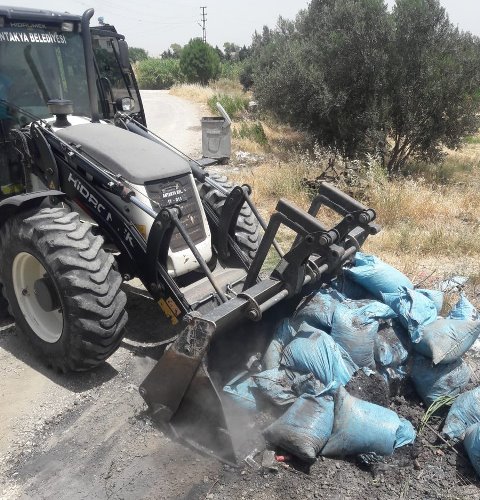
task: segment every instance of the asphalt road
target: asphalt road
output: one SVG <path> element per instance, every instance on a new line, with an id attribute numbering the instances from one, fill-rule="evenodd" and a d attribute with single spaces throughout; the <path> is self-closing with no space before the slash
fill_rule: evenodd
<path id="1" fill-rule="evenodd" d="M 199 157 L 201 152 L 201 120 L 202 114 L 200 106 L 175 96 L 170 95 L 167 90 L 143 90 L 141 95 L 145 110 L 148 127 L 154 132 L 177 148 L 193 157 Z"/>

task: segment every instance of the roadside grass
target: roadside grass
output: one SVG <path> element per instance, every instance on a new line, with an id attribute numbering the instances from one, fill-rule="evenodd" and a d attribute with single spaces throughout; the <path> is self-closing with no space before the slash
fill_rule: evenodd
<path id="1" fill-rule="evenodd" d="M 478 135 L 472 135 L 474 136 L 469 136 L 465 138 L 465 142 L 468 144 L 480 144 L 480 136 Z"/>
<path id="2" fill-rule="evenodd" d="M 432 281 L 445 278 L 455 273 L 470 277 L 472 281 L 480 282 L 480 197 L 478 187 L 480 183 L 480 169 L 474 165 L 470 171 L 470 180 L 468 184 L 460 181 L 447 184 L 435 184 L 422 178 L 402 178 L 389 181 L 379 175 L 368 176 L 362 187 L 339 185 L 350 194 L 376 210 L 378 223 L 383 227 L 379 234 L 368 239 L 364 249 L 379 256 L 420 282 L 427 277 Z M 304 209 L 308 209 L 312 197 L 301 180 L 316 178 L 324 169 L 329 158 L 306 159 L 307 154 L 291 153 L 289 157 L 284 151 L 282 160 L 274 154 L 269 156 L 258 166 L 231 174 L 234 181 L 251 185 L 255 202 L 259 205 L 266 219 L 273 212 L 278 199 L 282 197 L 289 199 Z M 293 239 L 291 233 L 279 231 L 279 240 L 285 249 Z M 322 213 L 323 220 L 330 224 L 336 220 L 330 213 Z M 460 178 L 464 174 L 460 168 Z"/>
<path id="3" fill-rule="evenodd" d="M 406 174 L 416 177 L 420 177 L 433 184 L 448 184 L 454 182 L 467 181 L 471 176 L 472 172 L 476 167 L 480 167 L 480 142 L 478 147 L 471 144 L 467 144 L 460 150 L 447 152 L 444 160 L 434 164 L 428 164 L 420 162 L 413 163 L 407 167 Z"/>
<path id="4" fill-rule="evenodd" d="M 183 84 L 179 85 L 175 85 L 170 88 L 169 93 L 176 96 L 195 102 L 199 104 L 206 104 L 209 98 L 214 95 L 214 91 L 211 87 L 205 86 L 198 84 Z"/>
<path id="5" fill-rule="evenodd" d="M 208 99 L 207 103 L 210 110 L 214 115 L 218 115 L 217 104 L 218 103 L 223 107 L 231 119 L 236 119 L 247 111 L 249 100 L 248 96 L 235 94 L 215 93 Z"/>
<path id="6" fill-rule="evenodd" d="M 216 94 L 222 94 L 236 99 L 239 98 L 244 98 L 249 95 L 244 92 L 240 83 L 236 81 L 225 78 L 221 78 L 208 86 L 203 86 L 199 84 L 180 84 L 172 86 L 169 91 L 170 94 L 201 104 L 207 105 L 209 100 Z"/>
<path id="7" fill-rule="evenodd" d="M 239 82 L 231 79 L 222 78 L 208 86 L 202 86 L 198 84 L 182 84 L 173 86 L 170 90 L 170 94 L 204 105 L 214 115 L 219 116 L 216 106 L 217 100 L 222 105 L 233 120 L 232 129 L 232 147 L 234 151 L 243 151 L 256 154 L 269 153 L 273 152 L 281 156 L 284 150 L 305 143 L 306 139 L 305 135 L 293 129 L 287 125 L 279 124 L 268 118 L 260 116 L 253 112 L 248 111 L 248 103 L 254 98 L 250 92 L 245 92 Z"/>

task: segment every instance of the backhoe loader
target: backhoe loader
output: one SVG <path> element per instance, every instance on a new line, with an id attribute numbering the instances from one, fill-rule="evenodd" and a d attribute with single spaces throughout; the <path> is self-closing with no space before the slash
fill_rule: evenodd
<path id="1" fill-rule="evenodd" d="M 139 388 L 155 420 L 168 424 L 181 437 L 203 449 L 215 448 L 220 459 L 231 461 L 237 459 L 220 388 L 225 381 L 211 376 L 208 365 L 212 342 L 221 337 L 227 340 L 241 322 L 260 322 L 267 311 L 304 292 L 306 286 L 318 286 L 332 279 L 353 256 L 368 236 L 378 231 L 374 212 L 331 185 L 322 184 L 308 212 L 281 198 L 268 222 L 264 221 L 251 199 L 251 189 L 248 185 L 234 186 L 204 168 L 205 162 L 192 160 L 148 130 L 124 39 L 112 28 L 90 29 L 91 8 L 80 17 L 64 13 L 0 7 L 0 285 L 11 315 L 47 365 L 64 372 L 89 370 L 104 362 L 121 344 L 127 320 L 122 282 L 137 277 L 179 333 Z M 337 212 L 340 220 L 330 228 L 315 218 L 323 205 Z M 296 234 L 289 248 L 282 249 L 275 239 L 281 225 Z M 265 261 L 272 251 L 278 253 L 278 265 L 265 274 Z"/>

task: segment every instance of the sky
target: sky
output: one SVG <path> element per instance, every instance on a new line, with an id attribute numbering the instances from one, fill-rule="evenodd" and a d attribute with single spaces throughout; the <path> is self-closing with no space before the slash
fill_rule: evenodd
<path id="1" fill-rule="evenodd" d="M 80 14 L 89 7 L 96 9 L 92 22 L 102 16 L 105 22 L 115 25 L 118 31 L 126 36 L 129 45 L 146 49 L 151 56 L 158 56 L 173 43 L 185 44 L 192 38 L 203 35 L 199 24 L 201 19 L 201 6 L 207 7 L 206 14 L 207 41 L 222 48 L 224 42 L 232 42 L 242 46 L 250 44 L 253 33 L 266 25 L 273 27 L 280 15 L 289 19 L 294 18 L 297 12 L 308 6 L 309 0 L 172 0 L 168 1 L 142 0 L 4 0 L 6 5 L 39 8 L 58 11 L 67 11 L 73 14 Z M 441 0 L 441 4 L 446 8 L 452 22 L 460 28 L 480 36 L 480 0 Z M 396 0 L 386 0 L 388 5 L 392 6 Z"/>

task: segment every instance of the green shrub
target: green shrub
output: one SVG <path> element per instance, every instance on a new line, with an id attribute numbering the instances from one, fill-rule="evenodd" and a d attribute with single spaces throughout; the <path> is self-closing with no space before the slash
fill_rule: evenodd
<path id="1" fill-rule="evenodd" d="M 243 72 L 242 81 L 247 87 L 253 80 L 255 96 L 262 110 L 291 125 L 310 132 L 324 146 L 333 147 L 349 158 L 364 157 L 366 153 L 374 154 L 380 148 L 385 150 L 389 175 L 405 172 L 408 160 L 437 161 L 445 148 L 454 149 L 460 146 L 464 137 L 477 132 L 480 125 L 480 60 L 478 39 L 470 33 L 460 31 L 449 19 L 439 0 L 396 0 L 393 10 L 389 11 L 384 0 L 312 0 L 293 23 L 280 19 L 275 30 L 264 28 L 263 33 L 254 35 L 252 46 L 253 73 Z"/>
<path id="2" fill-rule="evenodd" d="M 199 83 L 203 85 L 207 85 L 209 81 L 217 79 L 220 74 L 220 59 L 214 48 L 204 42 L 200 39 L 193 39 L 183 48 L 180 61 L 180 68 L 188 83 Z"/>
<path id="3" fill-rule="evenodd" d="M 152 89 L 156 90 L 163 89 L 169 89 L 175 84 L 184 82 L 184 79 L 180 69 L 179 61 L 175 59 L 168 59 L 150 58 L 138 62 L 136 68 L 137 78 L 140 89 Z"/>
<path id="4" fill-rule="evenodd" d="M 223 61 L 221 64 L 221 72 L 220 74 L 221 78 L 229 79 L 230 80 L 239 81 L 241 72 L 243 71 L 243 62 L 227 61 Z"/>
<path id="5" fill-rule="evenodd" d="M 149 57 L 148 53 L 145 49 L 136 47 L 129 47 L 128 51 L 129 55 L 129 58 L 132 64 L 136 63 L 140 61 L 145 60 Z"/>
<path id="6" fill-rule="evenodd" d="M 216 94 L 208 99 L 208 105 L 210 109 L 214 113 L 218 112 L 217 111 L 216 103 L 219 102 L 223 107 L 227 113 L 232 119 L 236 117 L 247 109 L 249 100 L 248 98 L 240 95 Z"/>
<path id="7" fill-rule="evenodd" d="M 260 122 L 248 123 L 250 122 L 242 122 L 239 129 L 233 132 L 233 136 L 238 138 L 251 140 L 261 145 L 268 145 L 268 140 L 262 125 Z"/>

